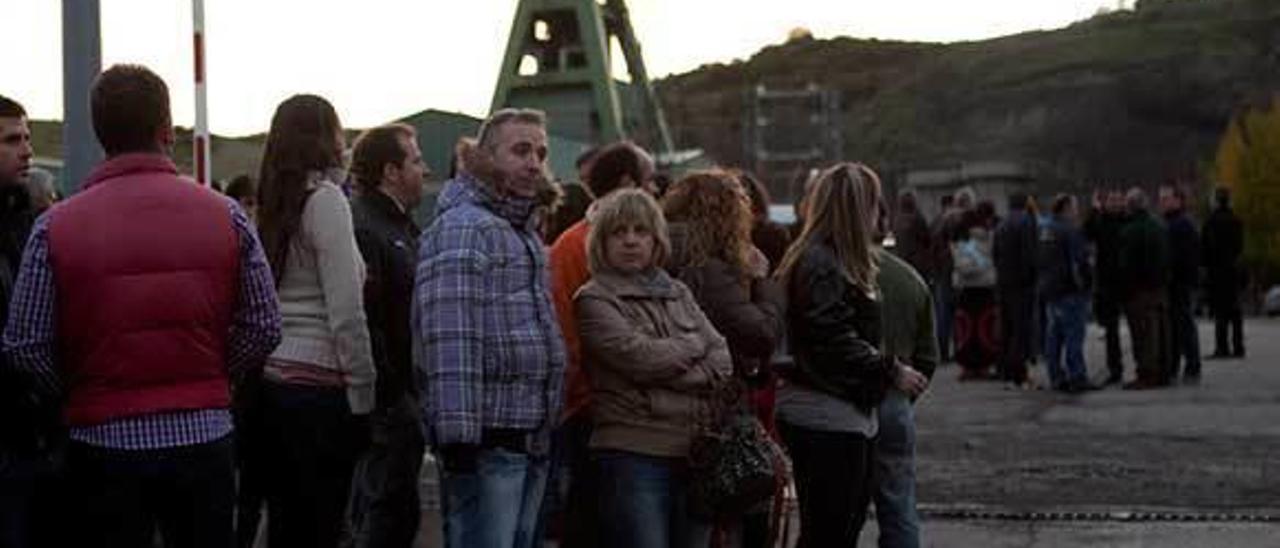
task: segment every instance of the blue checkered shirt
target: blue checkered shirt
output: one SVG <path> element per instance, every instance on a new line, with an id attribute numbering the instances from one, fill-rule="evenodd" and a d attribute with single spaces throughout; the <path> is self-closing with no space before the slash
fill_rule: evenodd
<path id="1" fill-rule="evenodd" d="M 48 254 L 47 214 L 36 221 L 26 248 L 10 306 L 10 318 L 3 338 L 9 366 L 34 379 L 38 397 L 45 401 L 57 401 L 63 393 L 63 383 L 56 361 L 56 288 Z M 226 360 L 229 372 L 233 375 L 269 354 L 280 341 L 281 318 L 272 274 L 255 231 L 240 207 L 228 199 L 230 215 L 239 240 L 240 256 L 240 277 L 238 301 L 229 335 Z M 100 447 L 128 450 L 150 450 L 206 443 L 227 436 L 233 429 L 231 414 L 228 409 L 205 409 L 131 417 L 94 426 L 72 428 L 69 433 L 72 440 Z"/>
<path id="2" fill-rule="evenodd" d="M 415 351 L 421 372 L 423 416 L 430 441 L 436 445 L 481 443 L 484 429 L 512 429 L 543 432 L 552 427 L 561 408 L 565 359 L 564 344 L 550 299 L 549 272 L 546 253 L 532 221 L 533 201 L 495 197 L 483 184 L 465 175 L 448 183 L 439 200 L 437 220 L 421 235 L 414 300 Z"/>

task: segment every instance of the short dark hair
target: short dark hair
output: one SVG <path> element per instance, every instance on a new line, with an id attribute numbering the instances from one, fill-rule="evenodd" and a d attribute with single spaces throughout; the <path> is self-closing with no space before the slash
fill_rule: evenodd
<path id="1" fill-rule="evenodd" d="M 589 163 L 595 160 L 601 151 L 601 147 L 597 146 L 592 146 L 580 154 L 575 161 L 575 167 L 580 169 Z"/>
<path id="2" fill-rule="evenodd" d="M 1230 206 L 1231 200 L 1231 190 L 1224 186 L 1217 186 L 1214 194 L 1215 204 L 1219 207 L 1226 207 Z"/>
<path id="3" fill-rule="evenodd" d="M 114 65 L 96 78 L 90 93 L 90 104 L 94 130 L 104 150 L 108 155 L 155 150 L 157 145 L 156 134 L 171 123 L 169 92 L 167 85 L 158 75 L 142 65 Z"/>
<path id="4" fill-rule="evenodd" d="M 1029 198 L 1027 194 L 1020 192 L 1015 192 L 1008 197 L 1008 208 L 1012 211 L 1025 210 L 1028 205 Z"/>
<path id="5" fill-rule="evenodd" d="M 253 179 L 247 174 L 241 174 L 232 179 L 227 185 L 224 192 L 227 196 L 238 201 L 246 197 L 253 197 L 256 201 L 257 197 L 257 186 Z"/>
<path id="6" fill-rule="evenodd" d="M 955 196 L 951 194 L 943 194 L 939 199 L 939 203 L 941 207 L 945 208 L 953 206 L 955 202 Z"/>
<path id="7" fill-rule="evenodd" d="M 917 194 L 911 190 L 907 190 L 899 194 L 897 202 L 897 210 L 899 214 L 913 214 L 918 213 L 919 206 L 917 202 L 918 198 Z"/>
<path id="8" fill-rule="evenodd" d="M 1075 197 L 1069 194 L 1059 194 L 1054 199 L 1051 208 L 1052 213 L 1055 215 L 1062 215 L 1068 207 L 1075 203 Z"/>
<path id="9" fill-rule="evenodd" d="M 360 188 L 375 189 L 380 186 L 385 166 L 389 164 L 401 166 L 409 154 L 401 144 L 401 138 L 416 139 L 416 130 L 411 126 L 399 122 L 369 129 L 359 136 L 354 145 L 351 166 L 351 172 Z"/>
<path id="10" fill-rule="evenodd" d="M 13 118 L 22 118 L 28 116 L 23 106 L 16 101 L 2 95 L 0 95 L 0 117 Z"/>
<path id="11" fill-rule="evenodd" d="M 1167 189 L 1176 198 L 1182 203 L 1185 204 L 1187 200 L 1187 194 L 1182 185 L 1174 183 L 1167 183 L 1163 185 L 1158 189 L 1162 191 Z"/>
<path id="12" fill-rule="evenodd" d="M 587 186 L 595 198 L 602 198 L 619 188 L 624 178 L 629 176 L 634 183 L 638 184 L 643 182 L 643 161 L 640 150 L 636 145 L 628 141 L 624 141 L 609 145 L 599 152 L 588 174 Z"/>

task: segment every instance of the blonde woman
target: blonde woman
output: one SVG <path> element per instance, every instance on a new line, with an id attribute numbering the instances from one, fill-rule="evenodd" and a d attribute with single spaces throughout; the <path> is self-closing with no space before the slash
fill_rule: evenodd
<path id="1" fill-rule="evenodd" d="M 787 286 L 789 298 L 788 323 L 796 365 L 779 391 L 777 411 L 781 433 L 793 459 L 803 525 L 799 546 L 854 546 L 863 523 L 871 485 L 872 440 L 878 431 L 875 410 L 891 382 L 910 395 L 919 394 L 928 382 L 920 373 L 879 350 L 881 312 L 877 280 L 878 267 L 873 244 L 881 189 L 877 175 L 865 165 L 844 163 L 822 172 L 814 183 L 802 232 L 783 258 L 778 274 Z"/>
<path id="2" fill-rule="evenodd" d="M 665 221 L 655 200 L 640 189 L 619 190 L 597 204 L 588 238 L 588 258 L 592 278 L 574 298 L 585 363 L 592 363 L 593 430 L 590 446 L 597 469 L 602 536 L 618 547 L 655 548 L 673 547 L 704 548 L 709 544 L 711 524 L 690 514 L 685 494 L 689 483 L 686 463 L 697 426 L 708 414 L 712 391 L 733 373 L 727 344 L 700 309 L 688 288 L 661 269 L 670 248 Z"/>

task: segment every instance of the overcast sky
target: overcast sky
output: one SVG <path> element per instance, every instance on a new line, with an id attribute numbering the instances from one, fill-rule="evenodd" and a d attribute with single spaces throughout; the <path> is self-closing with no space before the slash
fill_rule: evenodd
<path id="1" fill-rule="evenodd" d="M 366 127 L 430 108 L 483 115 L 488 109 L 517 0 L 206 0 L 210 122 L 216 134 L 240 135 L 264 131 L 277 103 L 296 92 L 318 93 L 334 103 L 346 127 Z M 660 76 L 687 71 L 706 63 L 745 59 L 766 45 L 782 42 L 791 28 L 807 27 L 819 38 L 841 36 L 932 41 L 956 41 L 982 39 L 1035 29 L 1057 28 L 1092 15 L 1101 7 L 1114 7 L 1118 0 L 628 0 L 651 75 Z M 184 0 L 101 0 L 104 67 L 120 62 L 143 63 L 160 73 L 170 84 L 176 123 L 191 125 L 193 106 L 190 1 Z M 34 119 L 61 118 L 61 0 L 0 0 L 5 18 L 0 23 L 0 92 L 24 103 Z"/>

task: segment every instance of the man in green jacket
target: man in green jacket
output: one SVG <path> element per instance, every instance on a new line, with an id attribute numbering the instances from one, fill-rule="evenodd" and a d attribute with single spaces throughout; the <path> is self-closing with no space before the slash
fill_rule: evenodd
<path id="1" fill-rule="evenodd" d="M 916 510 L 915 481 L 915 422 L 912 402 L 928 387 L 925 383 L 914 385 L 909 393 L 896 386 L 888 390 L 878 409 L 879 435 L 875 448 L 872 498 L 880 532 L 879 546 L 907 548 L 919 547 L 919 516 Z M 934 304 L 928 285 L 912 266 L 884 248 L 879 251 L 880 265 L 877 281 L 881 292 L 882 348 L 885 353 L 897 357 L 926 377 L 931 378 L 939 362 L 939 346 L 935 331 Z"/>
<path id="2" fill-rule="evenodd" d="M 1168 284 L 1169 260 L 1168 241 L 1163 224 L 1150 214 L 1148 195 L 1139 188 L 1128 191 L 1126 198 L 1130 219 L 1120 231 L 1119 260 L 1120 277 L 1126 298 L 1125 310 L 1133 340 L 1134 358 L 1137 365 L 1137 378 L 1123 387 L 1134 391 L 1168 385 L 1167 365 L 1170 355 L 1170 335 L 1168 321 Z"/>

